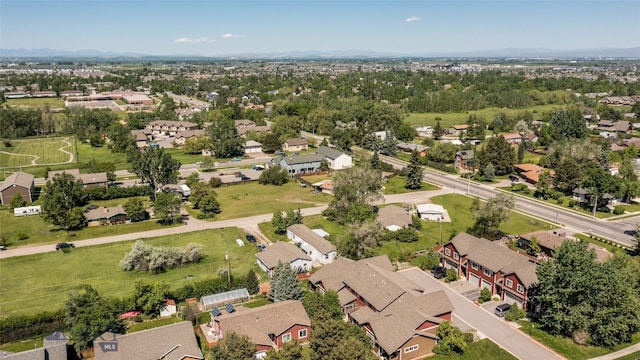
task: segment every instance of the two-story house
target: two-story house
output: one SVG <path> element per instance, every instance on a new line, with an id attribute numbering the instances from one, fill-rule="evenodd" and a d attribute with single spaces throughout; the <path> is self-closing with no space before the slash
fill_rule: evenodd
<path id="1" fill-rule="evenodd" d="M 311 288 L 317 291 L 333 290 L 337 292 L 341 306 L 348 319 L 362 328 L 371 339 L 373 350 L 382 359 L 420 359 L 430 354 L 439 339 L 437 333 L 439 326 L 442 322 L 451 320 L 453 305 L 442 290 L 426 294 L 424 289 L 399 273 L 395 272 L 393 266 L 386 255 L 356 261 L 345 258 L 340 258 L 311 275 L 309 279 Z"/>
<path id="2" fill-rule="evenodd" d="M 519 306 L 526 309 L 530 300 L 530 293 L 534 290 L 537 283 L 536 267 L 537 263 L 527 256 L 511 250 L 497 242 L 493 242 L 483 238 L 478 238 L 466 233 L 460 233 L 442 247 L 442 261 L 444 267 L 456 269 L 459 275 L 477 287 L 490 289 L 491 293 L 499 295 L 501 299 L 511 304 L 515 303 Z"/>
<path id="3" fill-rule="evenodd" d="M 321 146 L 316 150 L 316 154 L 322 156 L 328 163 L 329 167 L 333 170 L 341 170 L 352 166 L 352 157 L 336 149 L 327 147 L 325 146 Z"/>
<path id="4" fill-rule="evenodd" d="M 320 167 L 323 157 L 319 155 L 315 154 L 306 154 L 304 155 L 294 155 L 281 157 L 279 160 L 279 165 L 287 171 L 289 175 L 293 176 L 299 174 L 310 173 L 319 171 Z"/>

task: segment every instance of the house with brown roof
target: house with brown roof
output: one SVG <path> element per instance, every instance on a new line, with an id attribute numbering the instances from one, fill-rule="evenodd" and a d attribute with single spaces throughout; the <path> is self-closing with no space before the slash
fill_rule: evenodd
<path id="1" fill-rule="evenodd" d="M 109 225 L 121 224 L 126 222 L 126 211 L 124 210 L 122 205 L 119 205 L 115 207 L 101 207 L 93 209 L 86 211 L 85 216 L 88 222 L 88 226 Z"/>
<path id="2" fill-rule="evenodd" d="M 283 150 L 288 151 L 297 151 L 308 150 L 308 140 L 305 138 L 291 138 L 286 140 L 285 140 L 283 144 Z"/>
<path id="3" fill-rule="evenodd" d="M 595 129 L 599 131 L 609 132 L 616 133 L 628 133 L 633 129 L 632 125 L 627 121 L 618 121 L 604 120 L 600 120 L 597 127 Z"/>
<path id="4" fill-rule="evenodd" d="M 311 258 L 311 260 L 324 265 L 332 263 L 337 258 L 337 249 L 333 244 L 303 224 L 295 224 L 287 227 L 287 238 L 299 245 L 301 250 Z"/>
<path id="5" fill-rule="evenodd" d="M 518 239 L 518 246 L 526 250 L 531 244 L 534 238 L 538 243 L 543 257 L 553 258 L 553 251 L 565 241 L 576 241 L 576 238 L 568 238 L 564 232 L 552 231 L 551 232 L 542 230 L 526 234 L 520 235 Z M 588 244 L 589 249 L 593 249 L 596 255 L 596 259 L 601 263 L 614 255 L 604 248 L 591 243 Z"/>
<path id="6" fill-rule="evenodd" d="M 147 129 L 151 130 L 153 134 L 167 134 L 172 136 L 178 133 L 183 132 L 189 130 L 198 130 L 198 124 L 184 121 L 155 120 L 157 121 L 149 122 L 146 126 Z"/>
<path id="7" fill-rule="evenodd" d="M 468 124 L 462 124 L 458 125 L 453 125 L 449 128 L 447 130 L 447 134 L 452 135 L 458 135 L 461 133 L 462 133 L 466 132 L 469 126 Z"/>
<path id="8" fill-rule="evenodd" d="M 201 136 L 206 135 L 205 130 L 200 129 L 196 129 L 194 130 L 188 130 L 180 132 L 175 135 L 175 141 L 176 145 L 181 146 L 185 144 L 188 139 L 194 138 L 198 136 Z"/>
<path id="9" fill-rule="evenodd" d="M 348 320 L 359 325 L 372 340 L 373 349 L 381 359 L 419 359 L 431 354 L 438 340 L 437 331 L 442 322 L 451 320 L 453 305 L 443 290 L 425 294 L 423 288 L 395 271 L 389 259 L 386 255 L 356 261 L 345 258 L 340 258 L 311 275 L 309 279 L 312 289 L 323 292 L 330 289 L 337 292 L 341 306 Z"/>
<path id="10" fill-rule="evenodd" d="M 270 349 L 280 349 L 285 343 L 292 341 L 307 342 L 311 333 L 311 322 L 300 300 L 287 300 L 251 309 L 238 308 L 235 312 L 214 317 L 207 330 L 218 340 L 223 339 L 227 333 L 232 332 L 249 337 L 253 343 L 257 345 L 257 350 L 254 358 L 259 359 L 265 356 Z"/>
<path id="11" fill-rule="evenodd" d="M 394 205 L 391 205 L 379 208 L 376 219 L 377 222 L 387 229 L 391 231 L 396 231 L 401 228 L 410 226 L 412 223 L 412 217 L 410 212 L 401 207 Z"/>
<path id="12" fill-rule="evenodd" d="M 526 181 L 532 184 L 537 184 L 539 180 L 539 176 L 546 171 L 549 171 L 551 176 L 546 180 L 550 182 L 552 181 L 552 176 L 555 175 L 555 171 L 550 169 L 545 168 L 535 164 L 526 163 L 524 164 L 518 164 L 514 165 L 515 170 L 516 168 L 516 173 Z"/>
<path id="13" fill-rule="evenodd" d="M 491 293 L 499 295 L 501 299 L 511 304 L 515 303 L 519 306 L 526 309 L 530 306 L 530 294 L 534 291 L 537 284 L 537 277 L 536 273 L 537 263 L 527 256 L 513 251 L 497 242 L 493 242 L 483 238 L 478 238 L 466 233 L 460 233 L 449 242 L 443 245 L 442 252 L 442 262 L 444 267 L 456 269 L 459 275 L 476 286 L 489 289 Z"/>
<path id="14" fill-rule="evenodd" d="M 265 250 L 256 254 L 258 266 L 269 276 L 272 276 L 275 269 L 280 263 L 289 264 L 291 268 L 295 270 L 299 273 L 302 273 L 310 271 L 312 267 L 311 257 L 303 252 L 298 246 L 288 242 L 275 242 L 265 248 Z"/>
<path id="15" fill-rule="evenodd" d="M 0 185 L 0 204 L 7 206 L 15 196 L 20 196 L 24 201 L 29 203 L 33 201 L 35 191 L 34 176 L 30 174 L 20 171 L 18 171 L 8 176 Z"/>
<path id="16" fill-rule="evenodd" d="M 204 359 L 197 342 L 193 327 L 190 321 L 184 321 L 178 323 L 126 334 L 105 333 L 93 341 L 93 345 L 95 353 L 95 360 L 198 360 Z"/>

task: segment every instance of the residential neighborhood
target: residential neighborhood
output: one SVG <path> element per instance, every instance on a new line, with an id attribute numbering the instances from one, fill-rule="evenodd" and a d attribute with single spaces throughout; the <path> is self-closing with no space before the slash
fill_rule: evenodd
<path id="1" fill-rule="evenodd" d="M 640 357 L 640 283 L 636 269 L 640 260 L 640 105 L 639 72 L 635 60 L 495 59 L 341 59 L 337 58 L 198 61 L 187 59 L 44 59 L 0 58 L 0 273 L 7 274 L 0 283 L 0 359 L 349 359 L 575 359 Z M 230 34 L 217 42 L 238 39 Z"/>

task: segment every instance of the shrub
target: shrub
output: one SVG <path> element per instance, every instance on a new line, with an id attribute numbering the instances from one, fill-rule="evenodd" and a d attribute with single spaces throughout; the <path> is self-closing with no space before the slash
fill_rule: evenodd
<path id="1" fill-rule="evenodd" d="M 576 201 L 574 200 L 569 200 L 568 206 L 570 207 L 574 207 L 576 205 Z"/>
<path id="2" fill-rule="evenodd" d="M 625 207 L 621 205 L 618 205 L 614 207 L 614 209 L 613 213 L 616 215 L 620 215 L 624 214 L 625 210 Z"/>
<path id="3" fill-rule="evenodd" d="M 97 200 L 109 200 L 114 199 L 141 196 L 148 196 L 152 195 L 153 191 L 149 186 L 133 186 L 131 187 L 114 187 L 106 188 L 98 187 L 85 190 L 84 191 L 88 201 Z"/>
<path id="4" fill-rule="evenodd" d="M 127 271 L 135 270 L 155 273 L 159 273 L 163 271 L 167 268 L 181 266 L 192 263 L 196 263 L 200 261 L 202 257 L 202 245 L 194 243 L 189 243 L 185 249 L 176 247 L 172 248 L 156 247 L 146 244 L 143 240 L 139 240 L 132 246 L 132 250 L 120 261 L 120 266 L 122 270 Z"/>
<path id="5" fill-rule="evenodd" d="M 29 235 L 27 233 L 23 232 L 18 232 L 16 235 L 17 239 L 20 240 L 25 240 L 29 238 Z"/>
<path id="6" fill-rule="evenodd" d="M 446 275 L 445 282 L 452 282 L 457 280 L 457 273 L 456 269 L 448 268 L 446 271 Z"/>
<path id="7" fill-rule="evenodd" d="M 524 310 L 519 307 L 517 303 L 514 303 L 511 308 L 505 315 L 505 319 L 508 321 L 512 321 L 514 322 L 523 318 L 526 314 Z"/>
<path id="8" fill-rule="evenodd" d="M 492 296 L 492 294 L 490 290 L 486 288 L 482 288 L 480 292 L 480 296 L 479 300 L 482 300 L 483 302 L 490 301 Z"/>
<path id="9" fill-rule="evenodd" d="M 214 188 L 222 187 L 223 183 L 221 179 L 222 178 L 217 177 L 212 177 L 209 181 L 209 185 Z"/>
<path id="10" fill-rule="evenodd" d="M 412 261 L 412 265 L 417 266 L 423 270 L 430 270 L 434 267 L 440 264 L 441 262 L 440 254 L 433 250 L 434 249 L 429 249 L 426 254 L 417 257 Z"/>
<path id="11" fill-rule="evenodd" d="M 64 313 L 63 309 L 53 312 L 43 312 L 32 315 L 24 315 L 10 316 L 0 320 L 0 343 L 5 343 L 28 339 L 37 336 L 47 336 L 52 332 L 63 327 Z"/>
<path id="12" fill-rule="evenodd" d="M 277 165 L 263 171 L 259 178 L 259 183 L 264 185 L 269 184 L 279 186 L 284 184 L 288 182 L 289 176 L 286 170 L 280 166 Z"/>

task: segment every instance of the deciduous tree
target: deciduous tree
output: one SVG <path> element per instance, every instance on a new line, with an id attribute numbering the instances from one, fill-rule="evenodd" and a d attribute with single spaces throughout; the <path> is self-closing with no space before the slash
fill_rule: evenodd
<path id="1" fill-rule="evenodd" d="M 240 335 L 232 331 L 227 331 L 224 336 L 223 339 L 218 342 L 219 343 L 210 350 L 214 360 L 250 360 L 254 359 L 255 352 L 257 351 L 257 345 L 253 343 L 247 335 Z"/>
<path id="2" fill-rule="evenodd" d="M 475 222 L 470 231 L 474 235 L 491 239 L 495 239 L 500 233 L 499 227 L 503 222 L 508 221 L 510 212 L 513 208 L 515 204 L 512 196 L 508 196 L 503 194 L 499 194 L 485 202 L 482 202 L 476 198 L 474 201 L 471 209 L 472 215 L 475 219 Z"/>
<path id="3" fill-rule="evenodd" d="M 154 218 L 158 219 L 159 222 L 165 224 L 174 223 L 182 221 L 182 216 L 180 212 L 180 208 L 182 203 L 180 196 L 174 193 L 159 192 L 156 196 L 153 206 Z"/>
<path id="4" fill-rule="evenodd" d="M 373 213 L 371 206 L 372 202 L 382 199 L 382 193 L 383 179 L 379 170 L 371 169 L 369 165 L 365 164 L 364 166 L 356 166 L 341 171 L 336 174 L 334 180 L 334 196 L 328 208 L 324 213 L 325 215 L 341 224 L 352 222 L 362 222 L 369 218 Z"/>
<path id="5" fill-rule="evenodd" d="M 60 174 L 56 174 L 52 180 L 47 181 L 46 189 L 43 198 L 44 220 L 58 226 L 60 226 L 66 229 L 71 229 L 79 227 L 77 216 L 71 213 L 73 209 L 85 204 L 85 196 L 82 189 L 84 185 L 80 179 L 76 180 L 73 175 L 65 173 Z"/>
<path id="6" fill-rule="evenodd" d="M 172 156 L 161 148 L 146 148 L 144 152 L 134 151 L 128 153 L 128 160 L 132 165 L 134 173 L 140 178 L 142 182 L 147 183 L 154 191 L 154 199 L 157 191 L 167 184 L 175 184 L 177 181 L 177 176 L 181 163 L 177 160 L 172 158 Z"/>

